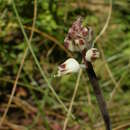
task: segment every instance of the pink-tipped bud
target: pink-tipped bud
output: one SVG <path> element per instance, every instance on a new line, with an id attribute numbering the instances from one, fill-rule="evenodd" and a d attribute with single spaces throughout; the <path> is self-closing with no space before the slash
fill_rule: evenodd
<path id="1" fill-rule="evenodd" d="M 86 52 L 85 59 L 90 62 L 93 62 L 91 61 L 95 60 L 100 57 L 100 54 L 97 48 L 92 48 L 90 49 Z"/>

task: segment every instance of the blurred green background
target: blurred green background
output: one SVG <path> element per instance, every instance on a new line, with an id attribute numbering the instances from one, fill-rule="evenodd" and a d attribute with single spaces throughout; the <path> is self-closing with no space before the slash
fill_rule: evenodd
<path id="1" fill-rule="evenodd" d="M 58 65 L 72 55 L 80 61 L 81 61 L 81 55 L 76 53 L 72 54 L 64 49 L 63 42 L 69 28 L 78 16 L 83 16 L 85 24 L 92 27 L 94 32 L 94 39 L 102 29 L 106 21 L 109 11 L 109 0 L 37 0 L 37 15 L 33 38 L 31 44 L 36 55 L 45 74 L 61 100 L 62 100 L 68 109 L 71 100 L 77 78 L 77 74 L 68 75 L 58 78 L 53 77 L 57 70 Z M 112 4 L 113 8 L 110 22 L 106 31 L 100 38 L 95 45 L 99 50 L 101 54 L 101 58 L 94 63 L 94 67 L 102 90 L 106 101 L 108 103 L 108 107 L 112 123 L 113 130 L 130 130 L 130 0 L 113 0 Z M 0 128 L 0 130 L 61 130 L 62 128 L 67 114 L 49 89 L 47 84 L 41 75 L 30 52 L 30 50 L 25 60 L 23 68 L 19 78 L 15 94 L 11 105 L 9 111 L 3 124 Z M 11 0 L 0 0 L 0 118 L 7 106 L 8 100 L 12 90 L 13 86 L 24 52 L 27 47 L 27 45 L 18 22 L 16 15 L 13 9 Z M 73 106 L 72 111 L 76 118 L 76 120 L 70 119 L 67 126 L 67 130 L 104 130 L 103 120 L 102 120 L 91 85 L 84 70 L 80 79 L 79 86 Z M 29 38 L 33 20 L 34 4 L 34 0 L 14 0 L 15 3 L 26 33 Z"/>

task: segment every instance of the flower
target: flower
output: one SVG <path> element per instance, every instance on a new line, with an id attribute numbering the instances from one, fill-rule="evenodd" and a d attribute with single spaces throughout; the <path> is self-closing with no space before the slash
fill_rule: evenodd
<path id="1" fill-rule="evenodd" d="M 99 58 L 99 53 L 97 49 L 95 48 L 88 49 L 90 50 L 87 49 L 89 48 L 90 48 L 90 44 L 92 39 L 92 29 L 89 27 L 85 27 L 82 25 L 82 21 L 81 17 L 79 18 L 73 23 L 71 28 L 70 28 L 66 37 L 65 38 L 64 43 L 66 48 L 73 52 L 74 51 L 79 51 L 83 53 L 84 56 L 84 54 L 86 51 L 85 58 L 84 59 L 89 62 L 90 62 L 98 58 Z M 57 75 L 55 75 L 55 77 L 59 77 L 63 75 L 71 73 L 75 73 L 79 71 L 81 67 L 82 68 L 83 68 L 87 67 L 83 64 L 79 64 L 78 61 L 77 62 L 74 58 L 70 58 L 65 61 L 65 62 L 60 65 L 59 64 Z M 87 53 L 86 50 L 88 50 Z"/>
<path id="2" fill-rule="evenodd" d="M 55 77 L 59 77 L 66 74 L 75 73 L 79 71 L 82 65 L 80 67 L 80 65 L 77 60 L 75 60 L 74 58 L 70 58 L 68 59 L 63 63 L 60 65 L 59 64 L 57 76 L 56 74 Z"/>
<path id="3" fill-rule="evenodd" d="M 85 59 L 90 62 L 94 60 L 95 60 L 100 57 L 100 54 L 97 48 L 92 48 L 90 49 L 86 52 Z"/>
<path id="4" fill-rule="evenodd" d="M 64 41 L 65 47 L 71 51 L 73 52 L 74 51 L 81 51 L 88 47 L 88 45 L 89 47 L 88 42 L 90 42 L 92 33 L 92 29 L 88 27 L 84 27 L 82 24 L 82 20 L 80 16 L 72 25 L 72 26 L 69 30 L 67 35 Z"/>

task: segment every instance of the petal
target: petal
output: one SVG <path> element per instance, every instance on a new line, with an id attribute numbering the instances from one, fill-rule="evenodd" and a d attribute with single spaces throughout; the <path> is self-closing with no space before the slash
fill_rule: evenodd
<path id="1" fill-rule="evenodd" d="M 79 62 L 74 59 L 74 58 L 70 58 L 68 59 L 63 63 L 60 65 L 59 65 L 57 74 L 53 76 L 58 77 L 59 77 L 66 74 L 74 73 L 78 72 L 80 68 L 80 64 L 78 63 Z"/>
<path id="2" fill-rule="evenodd" d="M 78 72 L 80 68 L 80 63 L 79 65 L 78 61 L 73 58 L 71 58 L 67 59 L 64 63 L 66 64 L 66 69 L 70 72 L 75 73 L 73 72 Z"/>
<path id="3" fill-rule="evenodd" d="M 79 43 L 80 45 L 84 45 L 85 43 L 84 39 L 79 39 Z"/>
<path id="4" fill-rule="evenodd" d="M 74 46 L 72 40 L 70 40 L 67 36 L 64 41 L 64 45 L 68 50 L 73 51 L 74 51 Z"/>
<path id="5" fill-rule="evenodd" d="M 84 38 L 85 37 L 88 35 L 88 30 L 85 26 L 82 30 L 82 34 Z"/>
<path id="6" fill-rule="evenodd" d="M 65 69 L 66 65 L 65 63 L 64 63 L 60 65 L 60 68 Z"/>
<path id="7" fill-rule="evenodd" d="M 76 32 L 72 29 L 74 28 L 70 28 L 68 33 L 69 37 L 73 38 L 71 39 L 75 38 L 76 34 Z"/>
<path id="8" fill-rule="evenodd" d="M 80 42 L 79 39 L 75 39 L 74 41 L 76 45 L 79 45 Z"/>

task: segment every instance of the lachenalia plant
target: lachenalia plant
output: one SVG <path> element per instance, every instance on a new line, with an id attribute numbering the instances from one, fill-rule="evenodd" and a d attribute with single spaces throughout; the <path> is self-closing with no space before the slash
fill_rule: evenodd
<path id="1" fill-rule="evenodd" d="M 93 88 L 100 110 L 105 123 L 106 129 L 106 130 L 110 130 L 112 129 L 111 127 L 110 118 L 107 109 L 105 101 L 99 85 L 97 78 L 92 65 L 92 62 L 98 58 L 99 58 L 100 54 L 97 48 L 92 48 L 92 37 L 93 33 L 91 28 L 89 27 L 84 27 L 82 24 L 82 19 L 80 16 L 72 25 L 72 26 L 69 30 L 67 36 L 65 37 L 64 44 L 66 48 L 67 49 L 72 52 L 77 52 L 81 53 L 83 61 L 83 64 L 80 64 L 76 59 L 72 58 L 67 59 L 65 62 L 58 66 L 58 71 L 56 76 L 58 77 L 68 74 L 79 72 L 80 68 L 85 68 L 89 78 L 89 79 Z"/>

